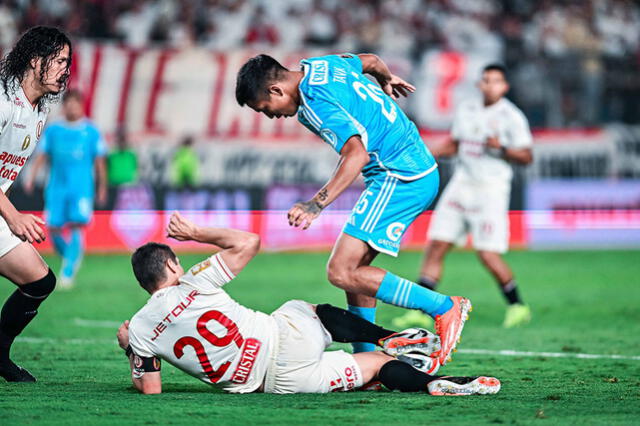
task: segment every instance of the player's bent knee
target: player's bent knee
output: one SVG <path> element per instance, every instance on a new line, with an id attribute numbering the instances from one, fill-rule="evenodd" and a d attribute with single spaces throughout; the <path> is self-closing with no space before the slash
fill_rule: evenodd
<path id="1" fill-rule="evenodd" d="M 50 295 L 54 291 L 56 284 L 56 279 L 55 275 L 49 267 L 47 274 L 42 278 L 33 282 L 25 284 L 20 286 L 20 291 L 24 294 L 31 297 L 38 299 L 44 299 Z"/>
<path id="2" fill-rule="evenodd" d="M 342 289 L 348 290 L 350 286 L 350 275 L 349 271 L 342 267 L 333 267 L 330 263 L 327 269 L 327 277 L 331 284 Z"/>

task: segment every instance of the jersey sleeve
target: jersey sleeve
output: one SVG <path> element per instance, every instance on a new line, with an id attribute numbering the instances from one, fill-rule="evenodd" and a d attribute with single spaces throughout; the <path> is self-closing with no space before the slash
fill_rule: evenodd
<path id="1" fill-rule="evenodd" d="M 0 136 L 4 131 L 4 130 L 11 118 L 12 109 L 10 101 L 6 99 L 7 98 L 0 94 Z"/>
<path id="2" fill-rule="evenodd" d="M 156 356 L 148 345 L 146 344 L 137 331 L 140 326 L 140 320 L 135 317 L 130 321 L 129 332 L 129 344 L 134 354 L 138 356 L 147 358 Z"/>
<path id="3" fill-rule="evenodd" d="M 344 53 L 339 55 L 339 57 L 346 61 L 347 63 L 359 73 L 363 73 L 363 69 L 362 62 L 358 55 L 350 53 Z"/>
<path id="4" fill-rule="evenodd" d="M 454 114 L 453 121 L 451 127 L 450 133 L 453 140 L 459 141 L 462 137 L 461 121 L 462 111 L 462 105 L 456 109 Z"/>
<path id="5" fill-rule="evenodd" d="M 325 98 L 319 98 L 312 100 L 305 100 L 304 105 L 304 113 L 307 119 L 316 129 L 322 139 L 333 147 L 337 153 L 340 153 L 344 145 L 352 136 L 360 135 L 366 150 L 368 141 L 366 129 L 343 107 L 338 103 L 331 99 Z"/>
<path id="6" fill-rule="evenodd" d="M 514 148 L 528 148 L 532 146 L 533 140 L 527 119 L 521 111 L 515 111 L 512 115 L 512 122 L 509 130 L 510 136 L 509 147 Z"/>
<path id="7" fill-rule="evenodd" d="M 180 278 L 180 282 L 191 286 L 195 288 L 203 294 L 210 294 L 216 292 L 227 283 L 236 278 L 227 266 L 219 253 L 195 265 L 185 274 Z"/>

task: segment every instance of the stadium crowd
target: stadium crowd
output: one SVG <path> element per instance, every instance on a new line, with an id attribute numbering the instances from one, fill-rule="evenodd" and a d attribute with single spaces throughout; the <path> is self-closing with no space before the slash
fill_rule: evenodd
<path id="1" fill-rule="evenodd" d="M 140 0 L 135 2 L 120 0 L 0 0 L 0 45 L 6 49 L 24 29 L 38 24 L 59 25 L 76 38 L 118 40 L 134 48 L 156 44 L 178 47 L 197 45 L 219 50 L 226 50 L 248 45 L 264 48 L 281 48 L 290 50 L 312 47 L 323 47 L 338 51 L 370 51 L 385 55 L 403 55 L 417 61 L 426 49 L 442 48 L 484 55 L 488 58 L 502 58 L 511 71 L 514 89 L 511 95 L 523 109 L 534 126 L 560 127 L 597 125 L 613 121 L 637 123 L 640 119 L 635 112 L 635 101 L 640 93 L 640 5 L 632 0 L 386 0 Z"/>

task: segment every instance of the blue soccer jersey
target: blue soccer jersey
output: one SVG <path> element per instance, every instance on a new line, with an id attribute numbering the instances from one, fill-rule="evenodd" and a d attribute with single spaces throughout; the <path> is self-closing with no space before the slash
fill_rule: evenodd
<path id="1" fill-rule="evenodd" d="M 299 85 L 301 104 L 298 113 L 298 120 L 309 129 L 329 144 L 339 153 L 349 138 L 355 135 L 359 135 L 370 157 L 370 161 L 362 171 L 366 179 L 383 173 L 405 181 L 418 179 L 428 174 L 437 167 L 435 160 L 424 144 L 414 123 L 408 118 L 391 97 L 385 94 L 379 86 L 366 78 L 362 72 L 362 63 L 357 55 L 344 54 L 310 58 L 302 61 L 304 76 Z"/>
<path id="2" fill-rule="evenodd" d="M 88 223 L 93 212 L 94 182 L 94 168 L 95 158 L 106 155 L 106 146 L 98 129 L 88 120 L 84 119 L 78 122 L 71 123 L 64 121 L 56 121 L 46 128 L 39 146 L 40 151 L 49 157 L 50 170 L 49 179 L 45 193 L 45 199 L 48 223 L 55 227 L 62 226 L 66 223 Z"/>

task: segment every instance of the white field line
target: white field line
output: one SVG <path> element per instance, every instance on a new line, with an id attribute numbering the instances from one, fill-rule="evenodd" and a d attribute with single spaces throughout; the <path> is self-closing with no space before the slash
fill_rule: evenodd
<path id="1" fill-rule="evenodd" d="M 543 352 L 503 350 L 470 349 L 460 349 L 457 353 L 462 354 L 493 356 L 520 357 L 538 357 L 561 358 L 588 359 L 602 359 L 625 360 L 640 361 L 640 355 L 593 354 L 562 352 Z M 20 343 L 37 344 L 56 344 L 89 345 L 102 344 L 106 345 L 117 344 L 116 339 L 61 339 L 49 338 L 27 337 L 19 337 L 15 340 Z"/>
<path id="2" fill-rule="evenodd" d="M 90 320 L 79 318 L 74 318 L 73 321 L 74 324 L 81 327 L 98 328 L 112 328 L 117 330 L 122 323 L 123 322 L 104 320 Z"/>
<path id="3" fill-rule="evenodd" d="M 605 354 L 589 354 L 585 353 L 557 352 L 540 352 L 526 351 L 504 350 L 467 349 L 459 349 L 458 353 L 464 354 L 483 355 L 517 357 L 539 357 L 562 358 L 589 359 L 605 359 L 628 360 L 640 361 L 640 355 L 627 355 Z"/>

